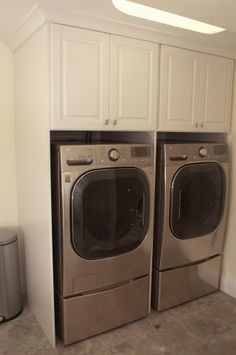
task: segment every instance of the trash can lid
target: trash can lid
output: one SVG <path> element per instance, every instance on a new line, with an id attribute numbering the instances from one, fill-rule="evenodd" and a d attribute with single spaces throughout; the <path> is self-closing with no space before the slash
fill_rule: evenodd
<path id="1" fill-rule="evenodd" d="M 13 242 L 17 240 L 17 230 L 12 228 L 0 228 L 0 246 L 8 244 Z"/>

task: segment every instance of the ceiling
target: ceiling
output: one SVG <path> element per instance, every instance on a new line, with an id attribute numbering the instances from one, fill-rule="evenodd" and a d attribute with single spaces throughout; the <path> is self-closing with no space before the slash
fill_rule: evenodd
<path id="1" fill-rule="evenodd" d="M 19 0 L 0 0 L 0 40 L 6 43 L 13 34 L 23 20 L 38 3 L 42 8 L 46 5 L 51 7 L 55 6 L 83 14 L 87 14 L 92 16 L 113 19 L 116 21 L 140 25 L 149 29 L 201 40 L 202 41 L 209 40 L 214 44 L 236 49 L 236 0 L 155 0 L 132 0 L 137 2 L 188 17 L 222 27 L 228 30 L 219 34 L 209 35 L 203 35 L 165 25 L 158 24 L 150 21 L 134 18 L 121 13 L 113 7 L 111 0 Z"/>

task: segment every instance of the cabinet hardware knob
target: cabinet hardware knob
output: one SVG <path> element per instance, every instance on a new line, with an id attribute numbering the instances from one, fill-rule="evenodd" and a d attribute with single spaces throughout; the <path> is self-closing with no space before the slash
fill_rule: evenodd
<path id="1" fill-rule="evenodd" d="M 109 121 L 109 119 L 105 119 L 104 124 L 107 125 L 108 125 Z"/>
<path id="2" fill-rule="evenodd" d="M 196 122 L 195 125 L 196 128 L 198 128 L 198 122 Z"/>
<path id="3" fill-rule="evenodd" d="M 117 120 L 115 119 L 114 118 L 113 125 L 117 125 Z"/>

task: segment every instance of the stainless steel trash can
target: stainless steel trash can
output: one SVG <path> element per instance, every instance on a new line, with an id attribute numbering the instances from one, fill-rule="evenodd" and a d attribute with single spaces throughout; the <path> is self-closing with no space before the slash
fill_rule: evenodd
<path id="1" fill-rule="evenodd" d="M 13 229 L 7 228 L 0 228 L 0 322 L 4 322 L 13 318 L 20 314 L 23 308 L 22 304 L 22 300 L 20 280 L 20 274 L 19 261 L 18 248 L 17 231 Z"/>

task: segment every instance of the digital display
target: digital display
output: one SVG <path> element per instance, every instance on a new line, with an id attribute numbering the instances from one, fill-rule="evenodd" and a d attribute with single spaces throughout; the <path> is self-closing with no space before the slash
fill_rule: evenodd
<path id="1" fill-rule="evenodd" d="M 219 154 L 227 154 L 228 150 L 228 149 L 227 145 L 217 145 L 213 147 L 214 154 L 218 155 Z"/>
<path id="2" fill-rule="evenodd" d="M 131 155 L 133 158 L 140 157 L 147 157 L 151 156 L 151 147 L 146 146 L 143 146 L 139 147 L 132 147 L 131 150 Z"/>

